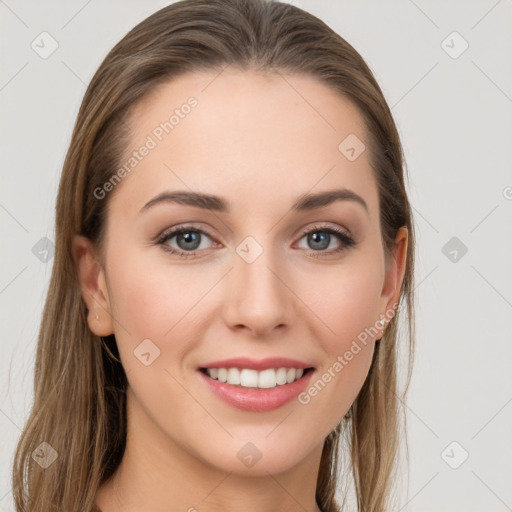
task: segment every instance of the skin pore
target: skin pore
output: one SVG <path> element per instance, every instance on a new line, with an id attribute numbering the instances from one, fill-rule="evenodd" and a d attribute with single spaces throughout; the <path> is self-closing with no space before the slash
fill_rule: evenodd
<path id="1" fill-rule="evenodd" d="M 197 369 L 209 362 L 241 356 L 257 359 L 287 357 L 306 362 L 315 369 L 310 382 L 314 383 L 347 351 L 358 334 L 376 324 L 396 304 L 405 268 L 407 230 L 398 230 L 396 250 L 386 269 L 380 231 L 378 192 L 368 159 L 368 149 L 352 162 L 337 147 L 351 133 L 366 143 L 365 127 L 360 113 L 348 100 L 311 77 L 226 69 L 222 72 L 191 72 L 161 85 L 134 107 L 130 120 L 132 131 L 127 158 L 151 136 L 157 144 L 109 193 L 106 236 L 101 255 L 95 254 L 87 239 L 76 236 L 74 249 L 90 328 L 97 336 L 115 335 L 127 380 L 128 437 L 124 458 L 115 476 L 99 489 L 96 502 L 103 512 L 168 512 L 172 510 L 209 512 L 316 511 L 315 492 L 323 440 L 347 412 L 366 380 L 373 354 L 376 335 L 305 405 L 294 399 L 281 407 L 267 412 L 240 411 L 213 394 Z M 163 200 L 144 208 L 147 203 L 164 192 L 198 192 L 221 197 L 229 204 L 225 212 Z M 314 209 L 293 210 L 292 205 L 304 195 L 346 188 L 363 199 L 368 209 L 356 200 L 338 200 Z M 153 131 L 192 96 L 198 101 L 196 106 L 158 140 Z M 136 355 L 138 346 L 147 339 L 160 354 L 147 366 Z M 262 457 L 251 467 L 244 465 L 237 454 L 250 441 Z M 193 237 L 171 236 L 160 244 L 157 240 L 176 227 L 186 227 Z M 240 247 L 262 253 L 250 263 L 241 256 Z M 328 230 L 335 228 L 355 241 L 351 246 Z M 163 249 L 196 253 L 186 258 Z"/>

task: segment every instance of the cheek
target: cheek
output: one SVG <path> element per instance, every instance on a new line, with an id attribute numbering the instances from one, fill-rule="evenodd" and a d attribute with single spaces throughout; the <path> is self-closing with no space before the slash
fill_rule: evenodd
<path id="1" fill-rule="evenodd" d="M 201 308 L 194 307 L 203 299 L 218 278 L 197 266 L 151 264 L 149 258 L 132 250 L 130 256 L 121 258 L 119 253 L 112 252 L 112 263 L 109 273 L 109 289 L 113 317 L 116 321 L 114 328 L 120 351 L 125 353 L 132 352 L 144 339 L 150 339 L 161 351 L 162 357 L 158 363 L 171 359 L 176 360 L 176 355 L 189 346 L 187 333 L 191 325 L 195 325 L 195 317 Z M 130 365 L 130 360 L 125 358 L 124 362 Z"/>
<path id="2" fill-rule="evenodd" d="M 379 318 L 379 309 L 380 293 L 382 288 L 381 275 L 378 265 L 374 262 L 358 268 L 349 265 L 329 273 L 319 273 L 311 277 L 304 290 L 305 301 L 313 313 L 321 319 L 326 328 L 322 337 L 326 345 L 324 349 L 330 353 L 338 352 L 343 349 L 347 342 L 355 338 L 367 328 L 374 325 Z"/>
<path id="3" fill-rule="evenodd" d="M 379 318 L 379 301 L 382 284 L 379 266 L 374 262 L 358 269 L 354 267 L 337 269 L 336 275 L 315 275 L 315 288 L 309 287 L 308 304 L 316 316 L 322 320 L 323 328 L 317 332 L 317 338 L 326 356 L 321 368 L 317 372 L 309 387 L 298 401 L 305 405 L 310 404 L 329 416 L 332 428 L 347 411 L 357 396 L 368 374 L 374 350 L 374 341 L 380 337 L 376 322 Z"/>

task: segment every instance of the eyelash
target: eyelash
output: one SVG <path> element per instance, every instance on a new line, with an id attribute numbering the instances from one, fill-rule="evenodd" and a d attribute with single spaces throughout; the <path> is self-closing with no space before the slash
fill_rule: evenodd
<path id="1" fill-rule="evenodd" d="M 341 243 L 339 248 L 329 251 L 309 251 L 311 257 L 318 258 L 327 257 L 330 255 L 340 253 L 358 244 L 353 238 L 340 229 L 335 227 L 322 225 L 317 225 L 303 231 L 300 236 L 299 240 L 309 233 L 322 232 L 334 235 Z M 157 245 L 162 245 L 162 249 L 169 253 L 177 255 L 184 259 L 190 258 L 195 256 L 201 251 L 182 251 L 165 245 L 165 242 L 180 234 L 192 232 L 207 235 L 210 239 L 214 239 L 208 233 L 200 229 L 190 226 L 184 226 L 162 233 L 156 240 Z"/>

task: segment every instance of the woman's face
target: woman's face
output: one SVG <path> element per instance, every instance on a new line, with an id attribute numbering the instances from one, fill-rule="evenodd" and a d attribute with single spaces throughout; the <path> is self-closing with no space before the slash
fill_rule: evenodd
<path id="1" fill-rule="evenodd" d="M 322 84 L 308 77 L 225 70 L 184 75 L 159 87 L 134 108 L 130 120 L 132 136 L 117 179 L 94 193 L 99 199 L 109 201 L 103 265 L 88 299 L 91 329 L 100 336 L 114 333 L 128 381 L 129 435 L 157 458 L 178 453 L 224 471 L 265 475 L 282 471 L 319 452 L 325 437 L 338 424 L 356 398 L 369 371 L 375 340 L 381 337 L 379 318 L 390 320 L 402 277 L 405 243 L 400 243 L 387 271 L 381 239 L 377 188 L 369 163 L 369 150 L 362 117 L 351 103 Z M 214 377 L 244 384 L 221 383 L 205 373 L 207 366 Z"/>

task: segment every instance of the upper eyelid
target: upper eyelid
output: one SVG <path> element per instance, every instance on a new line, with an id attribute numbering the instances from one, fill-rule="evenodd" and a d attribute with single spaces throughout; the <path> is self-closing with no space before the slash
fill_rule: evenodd
<path id="1" fill-rule="evenodd" d="M 208 236 L 213 240 L 216 238 L 203 228 L 200 228 L 192 225 L 184 224 L 186 225 L 181 225 L 171 228 L 167 229 L 163 231 L 156 237 L 156 241 L 158 242 L 162 240 L 167 240 L 173 237 L 182 232 L 191 231 L 197 231 Z"/>

